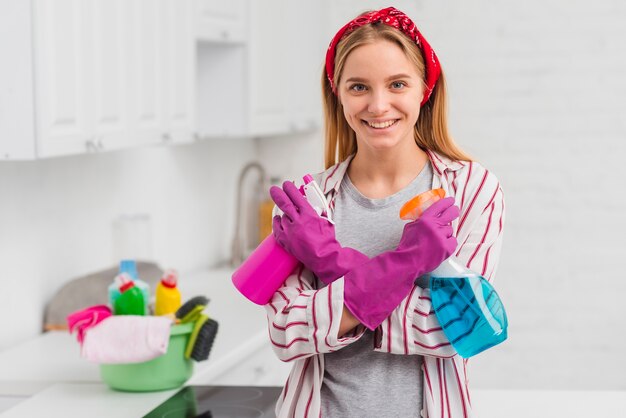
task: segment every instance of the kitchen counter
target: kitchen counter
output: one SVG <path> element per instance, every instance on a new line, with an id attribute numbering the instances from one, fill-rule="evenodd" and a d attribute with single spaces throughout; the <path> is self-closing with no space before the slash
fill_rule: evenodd
<path id="1" fill-rule="evenodd" d="M 482 418 L 566 418 L 586 418 L 591 417 L 614 418 L 622 417 L 626 408 L 626 392 L 608 391 L 544 391 L 522 390 L 472 390 L 472 400 L 476 416 Z M 59 384 L 48 388 L 3 414 L 2 418 L 18 418 L 42 416 L 62 416 L 68 418 L 80 418 L 88 416 L 92 418 L 138 418 L 148 413 L 172 395 L 177 390 L 140 394 L 133 394 L 112 391 L 102 384 Z"/>
<path id="2" fill-rule="evenodd" d="M 159 392 L 139 393 L 129 393 L 113 391 L 103 384 L 93 383 L 83 383 L 79 384 L 59 384 L 51 386 L 12 408 L 2 414 L 2 418 L 19 418 L 45 416 L 72 418 L 140 418 L 178 391 L 178 389 Z"/>
<path id="3" fill-rule="evenodd" d="M 195 363 L 194 373 L 188 384 L 232 384 L 233 376 L 229 382 L 221 382 L 230 371 L 258 352 L 270 353 L 266 327 L 266 316 L 263 308 L 250 302 L 238 293 L 231 283 L 232 269 L 200 271 L 194 274 L 181 275 L 180 288 L 184 301 L 196 295 L 205 295 L 211 300 L 206 310 L 207 314 L 219 322 L 219 330 L 208 361 Z M 98 365 L 88 362 L 80 357 L 80 347 L 74 335 L 59 331 L 45 333 L 0 352 L 0 406 L 12 404 L 46 390 L 55 384 L 101 383 Z M 263 384 L 278 385 L 284 383 L 289 367 L 271 355 L 265 355 L 268 366 L 262 372 L 272 369 L 277 371 L 265 377 Z M 250 384 L 255 382 L 242 382 L 239 384 Z"/>

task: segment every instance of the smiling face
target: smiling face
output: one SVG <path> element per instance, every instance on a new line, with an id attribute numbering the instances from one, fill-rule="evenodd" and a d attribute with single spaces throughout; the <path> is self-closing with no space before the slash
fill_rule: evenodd
<path id="1" fill-rule="evenodd" d="M 378 40 L 358 47 L 351 52 L 346 59 L 338 86 L 338 94 L 346 120 L 356 134 L 358 150 L 383 151 L 398 147 L 415 146 L 414 127 L 418 118 L 424 90 L 422 79 L 416 67 L 407 57 L 397 44 L 386 40 Z"/>

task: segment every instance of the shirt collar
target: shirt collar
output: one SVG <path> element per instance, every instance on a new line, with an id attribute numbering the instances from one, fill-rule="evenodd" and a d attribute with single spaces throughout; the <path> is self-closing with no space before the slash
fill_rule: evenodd
<path id="1" fill-rule="evenodd" d="M 443 155 L 430 150 L 426 150 L 427 155 L 428 155 L 432 165 L 436 174 L 441 177 L 445 171 L 456 171 L 464 167 L 466 163 L 462 161 L 453 160 Z"/>
<path id="2" fill-rule="evenodd" d="M 331 192 L 337 192 L 340 186 L 341 182 L 354 155 L 352 153 L 346 160 L 331 167 L 321 174 L 320 186 L 325 196 L 326 195 Z M 466 165 L 466 162 L 453 160 L 443 155 L 427 149 L 426 152 L 437 176 L 441 177 L 445 171 L 455 171 L 460 169 Z"/>

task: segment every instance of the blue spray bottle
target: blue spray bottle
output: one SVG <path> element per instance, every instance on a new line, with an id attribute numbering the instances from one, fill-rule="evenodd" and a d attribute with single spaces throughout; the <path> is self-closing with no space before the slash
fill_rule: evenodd
<path id="1" fill-rule="evenodd" d="M 423 278 L 428 281 L 433 308 L 444 333 L 454 348 L 461 357 L 468 358 L 502 342 L 507 338 L 508 321 L 504 307 L 500 298 L 490 283 L 480 275 L 467 268 L 456 257 L 450 257 L 444 261 L 436 269 L 422 277 L 417 279 L 416 283 L 423 283 Z M 445 196 L 445 191 L 441 189 L 435 189 L 422 193 L 409 201 L 400 209 L 400 217 L 404 220 L 415 220 L 431 205 Z"/>

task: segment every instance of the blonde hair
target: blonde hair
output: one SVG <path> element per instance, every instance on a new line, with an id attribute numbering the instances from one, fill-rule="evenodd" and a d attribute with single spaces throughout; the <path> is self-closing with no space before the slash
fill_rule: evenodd
<path id="1" fill-rule="evenodd" d="M 414 131 L 415 141 L 420 148 L 437 152 L 453 160 L 472 161 L 471 157 L 458 147 L 448 132 L 447 115 L 447 99 L 445 79 L 442 71 L 429 100 L 422 106 Z M 343 38 L 337 45 L 336 50 L 334 78 L 335 86 L 339 85 L 346 59 L 353 50 L 363 45 L 370 44 L 379 40 L 386 40 L 396 43 L 403 51 L 409 60 L 414 63 L 423 81 L 425 73 L 425 66 L 423 57 L 419 48 L 411 39 L 398 30 L 386 24 L 376 23 L 364 25 L 356 29 Z M 325 167 L 328 168 L 344 160 L 357 151 L 356 135 L 346 120 L 338 96 L 334 94 L 324 68 L 322 75 L 322 85 L 325 131 Z"/>

